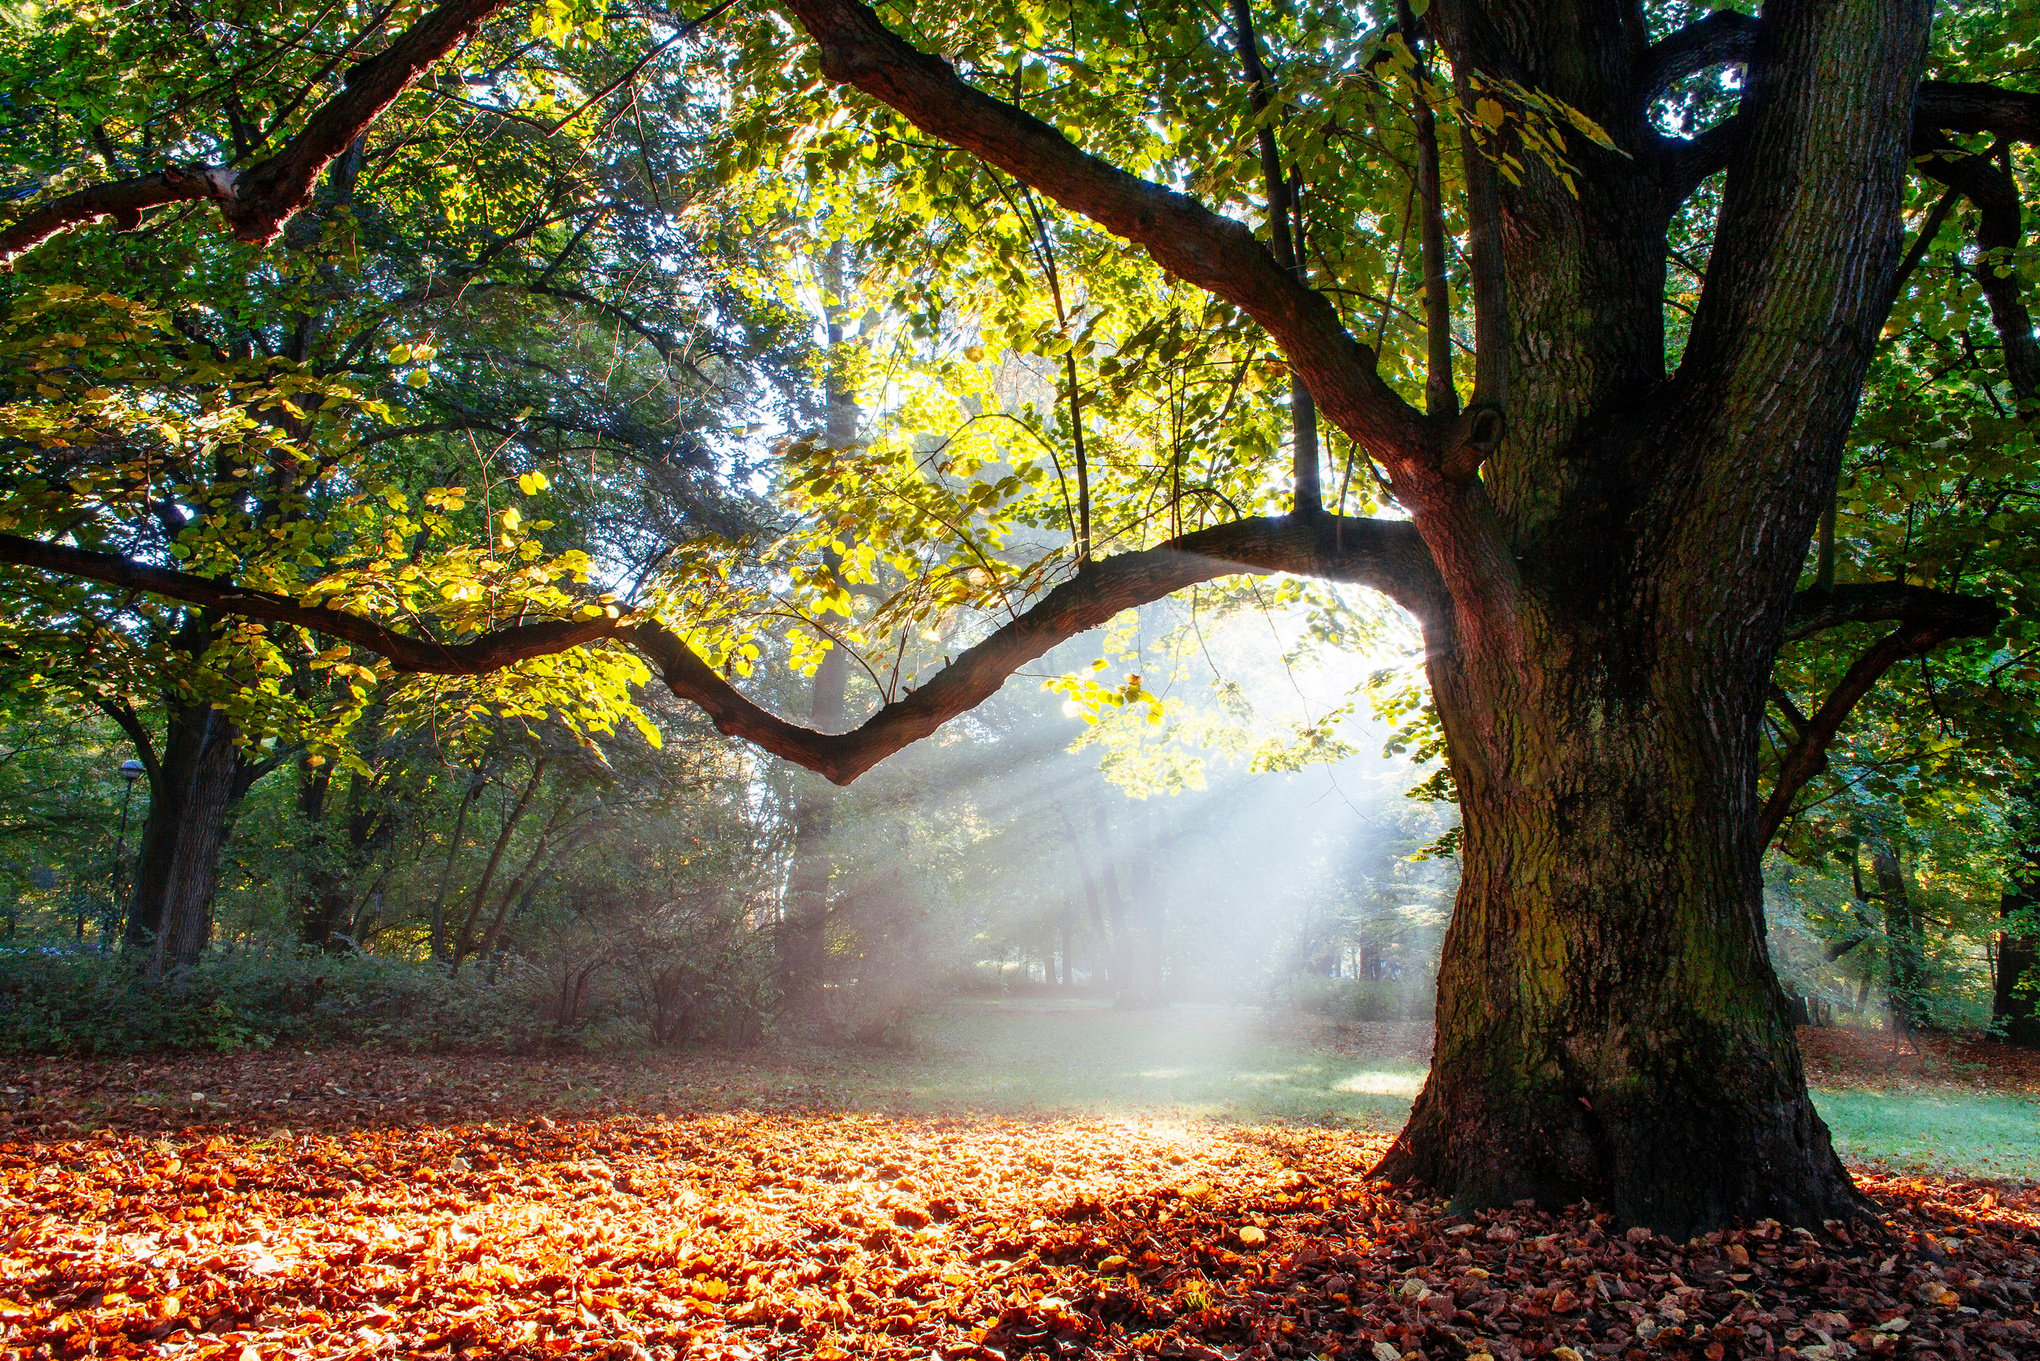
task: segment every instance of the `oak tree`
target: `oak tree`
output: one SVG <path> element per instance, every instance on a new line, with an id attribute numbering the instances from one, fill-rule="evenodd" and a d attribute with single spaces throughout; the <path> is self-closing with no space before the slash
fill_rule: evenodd
<path id="1" fill-rule="evenodd" d="M 869 668 L 876 709 L 849 731 L 817 731 L 767 711 L 734 684 L 760 650 L 731 619 L 732 574 L 712 552 L 676 555 L 662 584 L 628 600 L 548 584 L 511 615 L 377 613 L 370 592 L 241 583 L 39 535 L 0 536 L 0 560 L 315 632 L 412 674 L 478 675 L 563 651 L 630 651 L 720 727 L 842 784 L 986 698 L 1021 666 L 1131 607 L 1228 575 L 1286 573 L 1379 590 L 1419 622 L 1448 771 L 1462 811 L 1462 884 L 1440 967 L 1434 1068 L 1383 1173 L 1427 1182 L 1467 1206 L 1601 1198 L 1624 1220 L 1682 1234 L 1748 1216 L 1815 1224 L 1863 1209 L 1810 1101 L 1783 998 L 1765 953 L 1759 860 L 1858 702 L 1894 664 L 1998 625 L 1999 604 L 1897 579 L 1846 581 L 1808 566 L 1809 546 L 1833 502 L 1853 421 L 1894 308 L 1922 287 L 1915 254 L 1967 203 L 1977 228 L 1962 260 L 1998 341 L 1986 387 L 2022 415 L 2040 368 L 2024 299 L 2018 180 L 2040 125 L 2040 98 L 1983 82 L 2032 25 L 2012 7 L 1910 0 L 1772 0 L 1757 13 L 1625 0 L 1444 0 L 1386 8 L 1047 4 L 1004 8 L 787 0 L 782 12 L 734 26 L 714 78 L 739 107 L 733 174 L 762 167 L 846 186 L 839 204 L 888 205 L 866 239 L 984 280 L 1001 267 L 1054 302 L 1036 336 L 994 299 L 974 316 L 987 341 L 1028 353 L 1058 420 L 1029 428 L 1053 452 L 1055 479 L 1011 453 L 925 469 L 913 532 L 884 517 L 916 452 L 809 441 L 789 449 L 788 499 L 811 513 L 788 581 L 808 625 L 887 572 L 939 585 L 859 615 L 871 634 L 975 607 L 977 641 L 911 679 Z M 159 204 L 209 198 L 242 239 L 265 239 L 304 201 L 316 172 L 504 4 L 448 0 L 373 55 L 267 160 L 167 169 L 31 204 L 0 236 L 7 257 L 104 213 L 128 224 Z M 1119 465 L 1084 437 L 1129 414 L 1139 382 L 1176 383 L 1186 342 L 1206 361 L 1243 353 L 1208 449 L 1147 459 L 1122 428 Z M 1879 627 L 1766 767 L 1766 709 L 1786 641 L 1867 623 Z M 963 529 L 1029 496 L 1033 527 L 1064 505 L 1070 545 L 1009 568 Z M 928 336 L 950 323 L 935 289 L 893 301 Z M 946 556 L 927 554 L 929 521 L 948 526 Z"/>

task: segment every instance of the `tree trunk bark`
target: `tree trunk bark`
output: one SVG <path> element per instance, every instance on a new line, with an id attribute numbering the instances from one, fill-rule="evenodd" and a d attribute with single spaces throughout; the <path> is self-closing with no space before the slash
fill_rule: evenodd
<path id="1" fill-rule="evenodd" d="M 1462 883 L 1441 958 L 1432 1073 L 1381 1172 L 1426 1182 L 1464 1207 L 1599 1200 L 1619 1219 L 1677 1237 L 1768 1216 L 1805 1226 L 1866 1213 L 1809 1098 L 1785 1000 L 1766 953 L 1757 798 L 1763 709 L 1788 610 L 1833 487 L 1897 266 L 1912 102 L 1926 52 L 1931 13 L 1923 0 L 1765 5 L 1723 186 L 1702 296 L 1673 369 L 1665 342 L 1665 222 L 1689 186 L 1659 160 L 1662 181 L 1589 152 L 1575 193 L 1536 169 L 1499 187 L 1499 221 L 1472 212 L 1477 397 L 1506 411 L 1505 433 L 1456 501 L 1414 511 L 1450 598 L 1426 624 L 1428 670 L 1463 814 Z M 1600 121 L 1626 146 L 1659 146 L 1633 93 L 1634 55 L 1623 6 L 1500 4 L 1434 8 L 1456 71 L 1491 70 L 1496 48 L 1516 57 L 1539 88 Z M 1482 284 L 1500 286 L 1505 304 L 1482 309 Z M 1470 178 L 1483 153 L 1470 141 L 1461 156 Z"/>
<path id="2" fill-rule="evenodd" d="M 2000 928 L 1995 941 L 1993 1004 L 1993 1022 L 2007 1042 L 2040 1048 L 2040 1001 L 2028 987 L 2040 987 L 2040 905 L 2040 800 L 2029 797 L 2020 800 L 2012 820 L 2017 839 L 2007 883 L 2000 905 Z"/>
<path id="3" fill-rule="evenodd" d="M 2040 1008 L 2031 989 L 2036 969 L 2040 969 L 2040 947 L 2036 947 L 2032 915 L 2040 906 L 2040 893 L 2031 884 L 2019 890 L 2005 892 L 2001 901 L 2001 929 L 1996 937 L 1993 1024 L 2008 1043 L 2040 1048 Z"/>
<path id="4" fill-rule="evenodd" d="M 1890 1024 L 1895 1032 L 1906 1034 L 1928 1028 L 1931 1017 L 1925 1004 L 1925 951 L 1923 923 L 1917 905 L 1912 901 L 1899 856 L 1888 845 L 1873 846 L 1872 863 L 1886 928 Z"/>
<path id="5" fill-rule="evenodd" d="M 213 898 L 229 812 L 236 795 L 237 731 L 231 720 L 208 705 L 171 707 L 142 837 L 125 939 L 130 948 L 145 951 L 153 974 L 195 963 L 209 941 Z"/>
<path id="6" fill-rule="evenodd" d="M 303 770 L 297 800 L 298 815 L 313 837 L 317 858 L 306 870 L 294 913 L 300 942 L 327 951 L 343 951 L 348 943 L 343 939 L 352 924 L 351 870 L 359 844 L 359 819 L 349 816 L 344 827 L 345 839 L 324 833 L 326 806 L 333 788 L 330 769 Z"/>
<path id="7" fill-rule="evenodd" d="M 1463 818 L 1463 877 L 1441 957 L 1433 1066 L 1407 1126 L 1379 1170 L 1390 1178 L 1424 1180 L 1468 1209 L 1530 1199 L 1549 1205 L 1589 1199 L 1676 1238 L 1739 1218 L 1774 1217 L 1806 1225 L 1864 1210 L 1808 1097 L 1787 1005 L 1767 957 L 1754 817 L 1757 722 L 1768 658 L 1721 656 L 1639 630 L 1575 620 L 1568 628 L 1524 629 L 1530 646 L 1497 656 L 1463 642 L 1431 660 L 1433 689 L 1449 735 Z"/>

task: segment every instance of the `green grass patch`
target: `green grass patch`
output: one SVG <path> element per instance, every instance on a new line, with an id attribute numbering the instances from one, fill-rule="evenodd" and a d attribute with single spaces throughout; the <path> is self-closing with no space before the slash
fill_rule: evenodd
<path id="1" fill-rule="evenodd" d="M 1390 1129 L 1400 1126 L 1426 1071 L 1417 1031 L 1408 1026 L 1311 1027 L 1277 1015 L 1243 1009 L 1186 1007 L 1124 1013 L 1099 1004 L 966 1004 L 931 1013 L 914 1022 L 904 1051 L 851 1056 L 828 1072 L 804 1074 L 857 1102 L 904 1110 L 1018 1113 L 1176 1113 L 1225 1119 L 1331 1122 Z M 1815 1090 L 1815 1101 L 1846 1161 L 1978 1176 L 2040 1179 L 2040 1103 L 2022 1096 L 1972 1091 L 1955 1085 L 1892 1084 Z"/>
<path id="2" fill-rule="evenodd" d="M 1815 1091 L 1816 1106 L 1829 1125 L 1841 1156 L 1850 1163 L 1876 1163 L 1895 1169 L 1989 1177 L 2040 1179 L 2040 1102 L 2020 1096 L 1960 1090 L 1853 1088 Z"/>

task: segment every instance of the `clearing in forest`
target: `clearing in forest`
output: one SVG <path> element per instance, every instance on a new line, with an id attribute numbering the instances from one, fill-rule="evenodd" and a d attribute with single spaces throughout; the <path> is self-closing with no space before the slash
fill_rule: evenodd
<path id="1" fill-rule="evenodd" d="M 0 1349 L 10 1356 L 328 1357 L 409 1356 L 971 1357 L 1108 1355 L 1423 1358 L 1863 1357 L 2028 1358 L 2040 1353 L 2033 1291 L 2040 1258 L 2040 1194 L 2031 1181 L 1859 1172 L 1888 1217 L 1889 1241 L 1821 1240 L 1765 1222 L 1683 1245 L 1614 1226 L 1590 1207 L 1461 1216 L 1365 1180 L 1397 1113 L 1312 1103 L 1408 1100 L 1354 1089 L 1353 1073 L 1406 1074 L 1410 1034 L 1377 1030 L 1367 1040 L 1229 1029 L 1220 1018 L 963 1012 L 938 1018 L 906 1052 L 791 1050 L 660 1059 L 409 1056 L 355 1051 L 107 1061 L 9 1060 L 0 1144 Z M 1973 1074 L 1954 1054 L 1912 1054 L 1899 1071 L 1833 1045 L 1815 1051 L 1815 1071 L 1834 1086 L 1890 1078 L 1915 1100 L 1957 1101 Z M 1975 1094 L 2030 1107 L 2031 1089 Z M 1127 1080 L 1117 1105 L 1099 1099 L 1112 1077 Z M 1031 1113 L 1015 1080 L 1043 1084 Z"/>

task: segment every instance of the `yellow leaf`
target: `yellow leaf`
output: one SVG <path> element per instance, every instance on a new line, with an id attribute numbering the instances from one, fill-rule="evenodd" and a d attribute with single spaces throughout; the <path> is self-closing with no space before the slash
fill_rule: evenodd
<path id="1" fill-rule="evenodd" d="M 1505 113 L 1503 106 L 1495 99 L 1483 97 L 1476 102 L 1474 111 L 1480 122 L 1491 130 L 1499 130 L 1503 124 Z"/>
<path id="2" fill-rule="evenodd" d="M 545 474 L 534 470 L 523 474 L 518 479 L 518 485 L 525 494 L 530 495 L 546 489 L 549 485 L 549 480 Z"/>
<path id="3" fill-rule="evenodd" d="M 1267 1234 L 1263 1229 L 1250 1225 L 1240 1227 L 1237 1231 L 1238 1240 L 1244 1245 L 1251 1246 L 1258 1246 L 1264 1244 L 1267 1240 Z"/>

